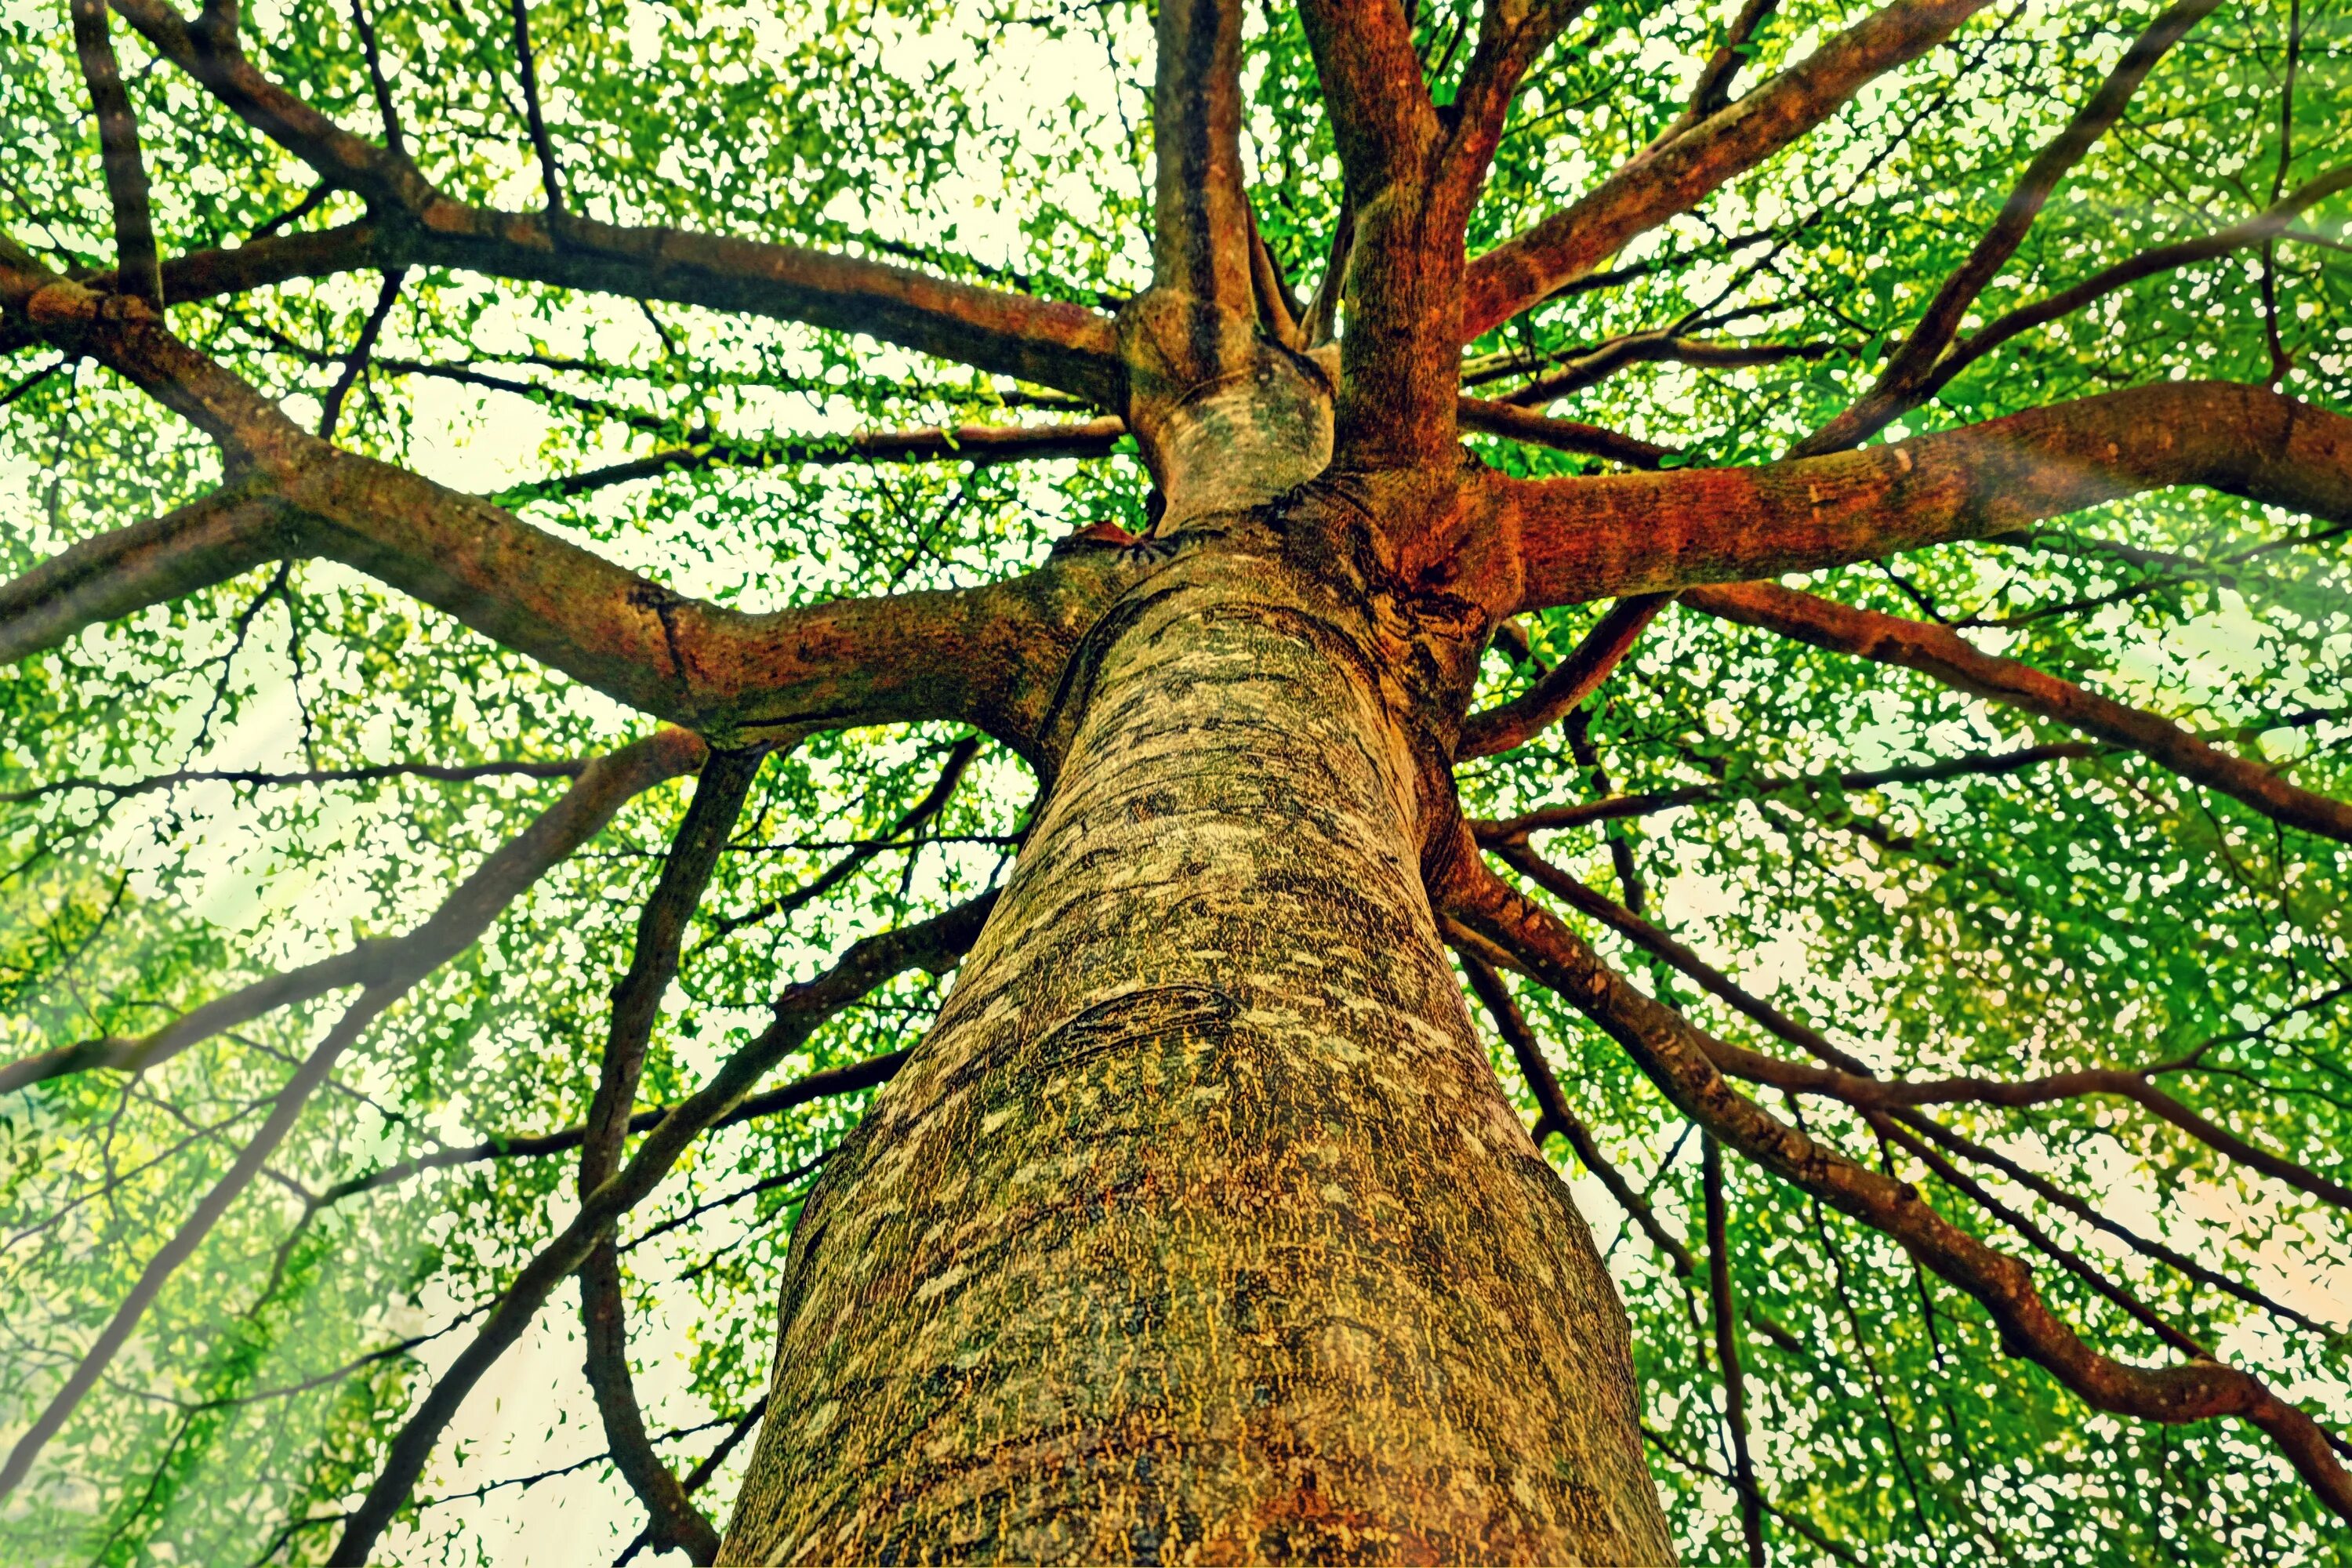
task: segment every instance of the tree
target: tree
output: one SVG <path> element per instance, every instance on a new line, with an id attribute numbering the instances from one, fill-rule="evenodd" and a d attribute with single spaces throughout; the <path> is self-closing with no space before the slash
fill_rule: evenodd
<path id="1" fill-rule="evenodd" d="M 16 23 L 1 320 L 12 383 L 6 985 L 12 1555 L 357 1560 L 446 1545 L 485 1375 L 525 1336 L 572 1326 L 601 1447 L 648 1546 L 709 1562 L 931 1557 L 1946 1561 L 1956 1551 L 2132 1562 L 2340 1556 L 2351 1507 L 2344 1278 L 2351 628 L 2339 543 L 2352 521 L 2349 11 L 2333 5 L 1345 3 L 812 7 L 769 19 L 687 4 L 206 7 L 78 0 Z"/>

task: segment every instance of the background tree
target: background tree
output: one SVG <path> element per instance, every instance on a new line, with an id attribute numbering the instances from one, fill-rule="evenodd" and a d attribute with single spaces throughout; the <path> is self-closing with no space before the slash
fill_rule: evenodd
<path id="1" fill-rule="evenodd" d="M 948 1552 L 1641 1555 L 1664 1538 L 1692 1560 L 2341 1560 L 2347 1384 L 2347 604 L 2351 12 L 2337 4 L 1538 4 L 1087 6 L 207 5 L 84 1 L 13 15 L 0 333 L 11 356 L 5 710 L 5 1512 L 12 1559 L 422 1561 L 493 1550 L 467 1500 L 540 1488 L 612 1523 L 615 1552 Z M 525 1343 L 586 1372 L 536 1394 L 525 1443 L 499 1442 L 499 1356 Z"/>

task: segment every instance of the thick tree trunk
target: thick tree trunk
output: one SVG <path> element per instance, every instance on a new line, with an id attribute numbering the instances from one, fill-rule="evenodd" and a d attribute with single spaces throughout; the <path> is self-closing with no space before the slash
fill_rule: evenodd
<path id="1" fill-rule="evenodd" d="M 1423 783 L 1366 600 L 1331 581 L 1280 527 L 1231 518 L 1118 608 L 1081 659 L 1066 759 L 1020 865 L 933 1031 L 833 1163 L 801 1221 L 784 1285 L 773 1398 L 724 1548 L 724 1562 L 1084 1561 L 1664 1562 L 1671 1552 L 1639 1443 L 1625 1321 L 1581 1219 L 1503 1098 L 1434 931 L 1419 864 Z"/>

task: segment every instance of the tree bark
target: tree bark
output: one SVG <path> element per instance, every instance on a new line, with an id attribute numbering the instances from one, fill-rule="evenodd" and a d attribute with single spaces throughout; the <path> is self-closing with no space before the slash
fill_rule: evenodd
<path id="1" fill-rule="evenodd" d="M 1069 739 L 1041 820 L 936 1026 L 830 1165 L 802 1216 L 786 1272 L 771 1407 L 720 1556 L 724 1562 L 1036 1561 L 1664 1563 L 1673 1553 L 1640 1447 L 1627 1324 L 1580 1216 L 1505 1100 L 1441 947 L 1421 867 L 1432 784 L 1388 602 L 1339 569 L 1296 499 L 1141 547 L 1184 552 L 1111 612 L 1074 661 Z"/>

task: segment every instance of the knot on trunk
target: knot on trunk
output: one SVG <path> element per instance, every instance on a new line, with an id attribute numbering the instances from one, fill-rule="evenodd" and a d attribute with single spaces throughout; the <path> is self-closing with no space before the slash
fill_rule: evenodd
<path id="1" fill-rule="evenodd" d="M 1324 364 L 1260 336 L 1255 321 L 1192 296 L 1155 288 L 1129 303 L 1118 321 L 1121 352 L 1129 371 L 1129 399 L 1126 416 L 1165 504 L 1157 531 L 1164 532 L 1202 514 L 1244 510 L 1263 505 L 1321 473 L 1330 459 L 1333 433 L 1334 379 Z"/>

